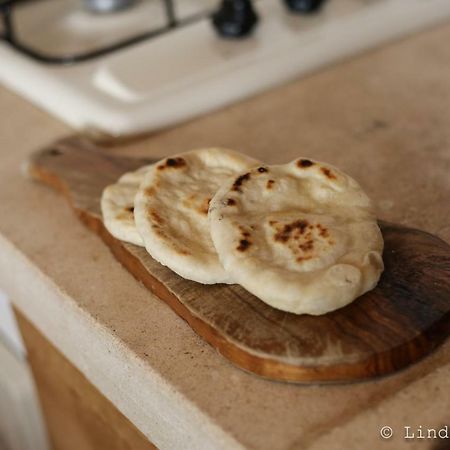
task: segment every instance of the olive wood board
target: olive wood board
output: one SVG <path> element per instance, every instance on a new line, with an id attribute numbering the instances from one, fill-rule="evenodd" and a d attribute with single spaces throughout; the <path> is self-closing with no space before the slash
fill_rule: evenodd
<path id="1" fill-rule="evenodd" d="M 405 367 L 426 355 L 442 342 L 450 332 L 450 245 L 437 237 L 422 231 L 379 221 L 385 243 L 384 255 L 385 270 L 376 288 L 360 297 L 346 307 L 321 316 L 297 315 L 280 311 L 269 306 L 237 285 L 202 285 L 182 278 L 157 262 L 142 248 L 118 240 L 111 236 L 103 225 L 100 209 L 100 199 L 103 188 L 118 179 L 123 173 L 155 161 L 150 159 L 115 156 L 102 146 L 82 137 L 70 137 L 62 140 L 32 155 L 27 164 L 28 174 L 65 194 L 79 218 L 105 241 L 118 261 L 159 298 L 165 302 L 203 338 L 224 356 L 240 368 L 270 379 L 304 383 L 343 382 L 361 380 L 391 373 Z"/>

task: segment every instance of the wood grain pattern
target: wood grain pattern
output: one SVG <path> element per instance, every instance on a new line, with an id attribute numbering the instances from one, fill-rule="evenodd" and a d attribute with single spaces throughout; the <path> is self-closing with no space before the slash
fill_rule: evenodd
<path id="1" fill-rule="evenodd" d="M 15 314 L 27 351 L 27 357 L 33 373 L 51 444 L 53 450 L 152 450 L 156 448 L 118 409 L 85 378 L 83 374 L 54 347 L 16 308 Z"/>
<path id="2" fill-rule="evenodd" d="M 227 358 L 241 368 L 271 379 L 299 382 L 338 382 L 365 379 L 394 372 L 421 358 L 443 341 L 450 331 L 450 246 L 439 238 L 421 231 L 380 222 L 385 242 L 384 258 L 386 269 L 377 287 L 346 307 L 319 317 L 299 316 L 277 310 L 263 303 L 239 286 L 214 285 L 206 286 L 185 280 L 151 258 L 144 249 L 117 240 L 108 233 L 102 223 L 99 202 L 102 189 L 126 171 L 148 164 L 150 160 L 112 156 L 104 149 L 83 138 L 76 137 L 63 140 L 33 155 L 29 162 L 28 172 L 31 176 L 52 186 L 66 195 L 77 214 L 86 225 L 100 235 L 117 259 L 139 280 L 190 324 L 193 329 Z"/>

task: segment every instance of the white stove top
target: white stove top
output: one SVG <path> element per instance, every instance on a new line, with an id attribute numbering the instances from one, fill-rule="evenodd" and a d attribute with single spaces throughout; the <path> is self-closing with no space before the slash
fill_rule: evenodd
<path id="1" fill-rule="evenodd" d="M 366 49 L 450 18 L 450 0 L 329 0 L 317 15 L 301 16 L 289 14 L 280 0 L 260 0 L 254 3 L 261 20 L 251 37 L 231 41 L 218 38 L 207 15 L 217 4 L 217 0 L 179 0 L 175 3 L 178 20 L 194 18 L 190 23 L 155 37 L 88 61 L 67 66 L 50 65 L 38 62 L 12 48 L 8 43 L 0 41 L 0 81 L 78 129 L 87 129 L 115 136 L 148 131 L 174 124 L 239 100 Z M 79 0 L 37 0 L 26 3 L 16 11 L 17 32 L 21 40 L 37 51 L 59 56 L 69 53 L 87 52 L 165 24 L 164 3 L 159 0 L 142 0 L 128 10 L 108 15 L 94 15 L 85 11 Z"/>

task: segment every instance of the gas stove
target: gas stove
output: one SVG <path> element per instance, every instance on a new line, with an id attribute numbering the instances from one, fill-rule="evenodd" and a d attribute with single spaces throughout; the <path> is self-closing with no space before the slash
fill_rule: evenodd
<path id="1" fill-rule="evenodd" d="M 293 4 L 304 5 L 308 0 L 293 1 L 269 0 L 244 1 L 184 0 L 0 0 L 0 10 L 3 15 L 0 44 L 0 81 L 77 129 L 116 136 L 145 132 L 168 126 L 240 100 L 341 59 L 447 19 L 450 15 L 450 0 L 329 0 L 317 3 L 321 6 L 308 14 L 293 13 Z"/>

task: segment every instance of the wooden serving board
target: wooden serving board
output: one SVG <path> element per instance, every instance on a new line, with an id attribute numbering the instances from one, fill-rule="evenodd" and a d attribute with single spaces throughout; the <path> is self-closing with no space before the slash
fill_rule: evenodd
<path id="1" fill-rule="evenodd" d="M 411 364 L 434 349 L 450 333 L 450 246 L 439 238 L 424 232 L 387 223 L 380 222 L 385 242 L 384 260 L 386 268 L 377 287 L 342 309 L 317 317 L 287 313 L 270 307 L 237 285 L 203 285 L 183 279 L 151 258 L 145 249 L 119 241 L 111 236 L 103 226 L 100 209 L 100 199 L 103 188 L 116 180 L 122 173 L 152 162 L 151 160 L 112 156 L 103 148 L 83 138 L 68 138 L 34 154 L 29 161 L 29 174 L 34 178 L 50 185 L 65 194 L 74 210 L 84 223 L 101 237 L 118 260 L 139 280 L 158 297 L 165 302 L 201 336 L 234 364 L 246 370 L 271 379 L 298 382 L 339 382 L 364 379 L 390 373 Z"/>

